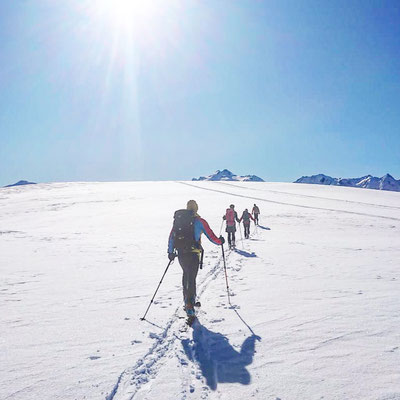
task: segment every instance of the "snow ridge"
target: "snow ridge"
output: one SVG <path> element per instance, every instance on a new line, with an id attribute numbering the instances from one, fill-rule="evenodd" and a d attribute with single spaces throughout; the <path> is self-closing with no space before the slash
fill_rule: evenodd
<path id="1" fill-rule="evenodd" d="M 389 174 L 387 174 L 380 178 L 369 175 L 364 176 L 359 178 L 335 178 L 322 174 L 307 176 L 303 176 L 295 181 L 294 183 L 321 184 L 319 185 L 332 185 L 364 188 L 380 190 L 396 191 L 400 191 L 400 180 L 397 180 Z"/>

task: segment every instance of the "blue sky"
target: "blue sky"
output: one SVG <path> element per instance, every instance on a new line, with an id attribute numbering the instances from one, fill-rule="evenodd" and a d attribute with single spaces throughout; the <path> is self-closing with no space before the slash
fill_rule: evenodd
<path id="1" fill-rule="evenodd" d="M 58 2 L 51 0 L 9 0 L 0 2 L 0 186 L 25 178 L 36 182 L 66 181 L 155 180 L 188 179 L 225 168 L 239 174 L 253 173 L 271 181 L 292 181 L 301 176 L 320 172 L 339 177 L 354 177 L 370 173 L 381 176 L 388 172 L 400 179 L 400 2 L 396 0 L 268 1 L 194 0 L 148 0 L 146 8 L 137 0 L 73 0 Z"/>

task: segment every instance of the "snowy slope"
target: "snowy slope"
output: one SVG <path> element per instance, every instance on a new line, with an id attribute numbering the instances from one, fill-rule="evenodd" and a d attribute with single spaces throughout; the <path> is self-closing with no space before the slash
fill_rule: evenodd
<path id="1" fill-rule="evenodd" d="M 17 400 L 46 399 L 248 399 L 400 399 L 400 271 L 400 193 L 362 190 L 352 188 L 277 183 L 201 182 L 138 182 L 134 183 L 68 183 L 46 184 L 0 189 L 0 308 L 0 398 Z M 238 252 L 225 252 L 233 309 L 228 303 L 220 249 L 204 239 L 205 264 L 198 276 L 199 295 L 203 304 L 197 325 L 187 332 L 181 332 L 181 271 L 177 262 L 171 265 L 146 321 L 140 320 L 167 264 L 166 247 L 174 210 L 181 207 L 191 198 L 198 200 L 200 213 L 219 235 L 222 213 L 232 201 L 240 212 L 256 203 L 261 208 L 261 225 L 247 241 L 239 242 Z"/>

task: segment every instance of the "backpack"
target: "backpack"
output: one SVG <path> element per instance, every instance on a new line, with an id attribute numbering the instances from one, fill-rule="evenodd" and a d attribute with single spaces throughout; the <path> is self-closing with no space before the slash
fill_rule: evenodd
<path id="1" fill-rule="evenodd" d="M 244 211 L 242 217 L 243 221 L 250 221 L 250 216 L 249 212 Z"/>
<path id="2" fill-rule="evenodd" d="M 194 236 L 194 229 L 195 215 L 192 210 L 180 209 L 182 210 L 177 210 L 174 214 L 173 233 L 174 231 L 174 247 L 179 250 L 190 250 L 194 246 L 196 246 L 196 242 Z"/>
<path id="3" fill-rule="evenodd" d="M 227 209 L 226 214 L 226 221 L 228 226 L 234 226 L 235 224 L 235 212 L 234 210 L 230 208 L 231 209 Z"/>

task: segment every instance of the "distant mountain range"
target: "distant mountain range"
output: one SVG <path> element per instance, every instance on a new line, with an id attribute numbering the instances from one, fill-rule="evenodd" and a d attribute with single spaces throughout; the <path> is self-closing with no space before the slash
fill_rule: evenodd
<path id="1" fill-rule="evenodd" d="M 264 182 L 264 180 L 258 176 L 252 175 L 239 176 L 234 174 L 230 171 L 226 169 L 222 170 L 222 171 L 218 170 L 213 174 L 205 177 L 195 178 L 192 179 L 192 181 L 230 181 L 251 182 Z"/>
<path id="2" fill-rule="evenodd" d="M 397 180 L 389 174 L 387 174 L 380 178 L 369 175 L 358 178 L 335 178 L 321 174 L 310 176 L 304 176 L 296 180 L 294 183 L 321 184 L 319 185 L 333 185 L 351 187 L 355 187 L 372 189 L 381 190 L 396 191 L 400 191 L 400 180 Z"/>
<path id="3" fill-rule="evenodd" d="M 30 182 L 23 180 L 21 180 L 16 183 L 4 186 L 5 187 L 10 187 L 26 185 L 37 184 L 34 182 Z"/>

